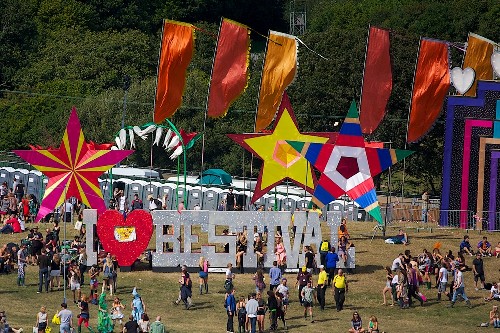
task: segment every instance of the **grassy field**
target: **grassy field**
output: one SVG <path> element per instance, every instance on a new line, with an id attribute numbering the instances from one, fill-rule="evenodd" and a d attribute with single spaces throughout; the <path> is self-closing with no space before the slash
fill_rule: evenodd
<path id="1" fill-rule="evenodd" d="M 412 244 L 408 246 L 384 244 L 380 234 L 371 242 L 373 223 L 350 222 L 349 228 L 356 250 L 357 267 L 354 274 L 348 274 L 349 288 L 344 311 L 336 313 L 331 289 L 327 290 L 327 309 L 321 313 L 318 307 L 314 308 L 315 316 L 315 324 L 303 319 L 303 310 L 297 302 L 297 290 L 291 290 L 291 303 L 287 316 L 288 332 L 314 331 L 318 333 L 323 332 L 347 332 L 353 310 L 358 310 L 367 327 L 369 315 L 377 315 L 382 331 L 391 332 L 427 332 L 437 329 L 445 329 L 449 332 L 482 332 L 493 328 L 478 328 L 479 323 L 487 321 L 492 305 L 482 299 L 489 294 L 485 291 L 475 291 L 471 272 L 465 272 L 466 292 L 471 299 L 474 308 L 468 309 L 463 302 L 458 302 L 453 309 L 446 308 L 448 302 L 436 300 L 436 289 L 428 290 L 423 287 L 422 291 L 429 299 L 424 307 L 419 306 L 406 310 L 382 305 L 381 291 L 385 284 L 384 266 L 389 265 L 398 254 L 408 248 L 414 256 L 421 252 L 423 248 L 431 249 L 436 242 L 442 242 L 442 254 L 452 249 L 455 254 L 458 250 L 458 245 L 464 234 L 463 230 L 434 228 L 432 232 L 428 230 L 417 232 L 412 224 L 407 230 Z M 209 294 L 197 295 L 197 273 L 193 274 L 193 301 L 195 305 L 192 309 L 187 311 L 181 306 L 176 306 L 171 302 L 177 298 L 179 273 L 153 273 L 148 270 L 128 273 L 119 273 L 118 282 L 118 295 L 126 306 L 124 315 L 130 314 L 131 291 L 136 285 L 145 302 L 148 313 L 152 319 L 160 314 L 169 332 L 226 332 L 226 314 L 223 307 L 223 275 L 214 273 L 209 276 Z M 6 309 L 9 323 L 16 328 L 22 327 L 25 332 L 30 332 L 40 306 L 47 306 L 50 318 L 58 310 L 63 297 L 62 291 L 57 292 L 37 294 L 38 268 L 31 266 L 27 268 L 27 288 L 21 288 L 16 285 L 16 274 L 0 275 L 0 309 Z M 500 281 L 500 259 L 492 258 L 484 258 L 487 282 Z M 246 295 L 254 290 L 254 285 L 250 274 L 237 275 L 234 282 L 238 295 Z M 471 243 L 475 244 L 485 234 L 493 245 L 500 240 L 500 234 L 471 232 Z M 0 235 L 0 244 L 12 241 L 18 242 L 21 236 L 17 235 Z M 97 307 L 91 304 L 91 326 L 96 327 Z M 290 284 L 295 282 L 295 274 L 286 274 Z M 398 226 L 388 229 L 388 235 L 395 234 Z M 71 303 L 69 307 L 74 313 L 78 313 L 76 305 Z M 81 292 L 88 293 L 89 289 L 86 283 Z M 472 257 L 466 257 L 466 264 L 471 265 Z M 72 296 L 68 293 L 68 299 L 72 301 Z M 266 329 L 270 325 L 266 319 Z"/>

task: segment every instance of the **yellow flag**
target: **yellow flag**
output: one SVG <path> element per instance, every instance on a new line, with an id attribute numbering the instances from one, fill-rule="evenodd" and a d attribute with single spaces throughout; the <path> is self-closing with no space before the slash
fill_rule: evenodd
<path id="1" fill-rule="evenodd" d="M 472 87 L 464 96 L 475 96 L 476 92 L 477 80 L 493 80 L 493 70 L 491 64 L 491 58 L 495 42 L 478 35 L 470 33 L 468 37 L 468 44 L 462 69 L 469 67 L 475 70 L 475 81 Z"/>
<path id="2" fill-rule="evenodd" d="M 294 36 L 274 31 L 270 31 L 263 71 L 261 80 L 261 84 L 256 121 L 256 132 L 263 130 L 271 123 L 278 109 L 284 92 L 288 85 L 294 80 L 297 70 L 297 42 Z"/>

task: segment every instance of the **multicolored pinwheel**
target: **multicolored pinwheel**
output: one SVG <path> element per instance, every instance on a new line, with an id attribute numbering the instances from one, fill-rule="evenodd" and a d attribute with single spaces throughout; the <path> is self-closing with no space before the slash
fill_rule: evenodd
<path id="1" fill-rule="evenodd" d="M 133 152 L 132 150 L 108 150 L 110 145 L 98 145 L 92 142 L 86 143 L 75 108 L 73 107 L 60 147 L 56 149 L 42 149 L 35 147 L 31 150 L 19 150 L 13 151 L 49 178 L 36 220 L 40 220 L 64 202 L 66 198 L 75 197 L 80 200 L 88 207 L 94 208 L 101 212 L 106 209 L 102 193 L 99 186 L 98 177 Z"/>
<path id="2" fill-rule="evenodd" d="M 317 132 L 303 133 L 299 132 L 297 122 L 291 105 L 288 96 L 284 93 L 278 113 L 274 123 L 274 127 L 271 133 L 232 134 L 228 134 L 229 137 L 247 150 L 256 155 L 264 161 L 260 171 L 252 199 L 252 203 L 257 200 L 277 185 L 287 178 L 306 190 L 311 193 L 314 191 L 316 181 L 314 173 L 308 162 L 286 143 L 286 140 L 294 140 L 325 143 L 330 142 L 334 142 L 337 133 L 315 133 Z"/>
<path id="3" fill-rule="evenodd" d="M 375 148 L 369 143 L 365 141 L 362 135 L 356 103 L 352 102 L 350 109 L 334 144 L 326 144 L 292 141 L 286 140 L 290 145 L 318 169 L 322 173 L 314 193 L 313 202 L 321 207 L 346 194 L 363 208 L 381 224 L 382 218 L 372 177 L 378 174 L 413 153 L 413 151 L 393 149 Z"/>

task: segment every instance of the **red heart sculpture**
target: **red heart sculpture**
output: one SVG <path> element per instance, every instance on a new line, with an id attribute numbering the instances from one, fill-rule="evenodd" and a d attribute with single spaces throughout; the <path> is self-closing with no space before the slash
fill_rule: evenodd
<path id="1" fill-rule="evenodd" d="M 153 232 L 152 216 L 149 212 L 142 210 L 135 210 L 128 214 L 126 220 L 119 211 L 113 210 L 107 210 L 98 218 L 97 225 L 97 232 L 100 240 L 105 250 L 115 256 L 120 266 L 131 266 L 143 251 L 147 248 Z"/>

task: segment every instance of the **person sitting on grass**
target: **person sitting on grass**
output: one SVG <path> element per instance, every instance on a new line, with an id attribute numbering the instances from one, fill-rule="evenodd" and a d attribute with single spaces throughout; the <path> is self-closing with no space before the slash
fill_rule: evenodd
<path id="1" fill-rule="evenodd" d="M 460 244 L 460 250 L 462 253 L 466 253 L 472 256 L 474 255 L 474 251 L 473 251 L 470 243 L 470 239 L 468 235 L 465 235 L 462 242 Z"/>
<path id="2" fill-rule="evenodd" d="M 353 314 L 353 316 L 351 322 L 351 327 L 348 332 L 351 333 L 360 333 L 365 332 L 365 330 L 362 326 L 362 320 L 358 312 L 356 310 Z"/>
<path id="3" fill-rule="evenodd" d="M 497 283 L 493 283 L 492 288 L 491 286 L 490 295 L 487 297 L 483 299 L 486 301 L 490 301 L 496 299 L 496 300 L 500 300 L 500 294 L 499 290 L 498 285 Z"/>
<path id="4" fill-rule="evenodd" d="M 480 254 L 484 256 L 492 256 L 491 245 L 488 241 L 486 236 L 484 236 L 482 240 L 478 243 L 477 247 Z"/>
<path id="5" fill-rule="evenodd" d="M 500 258 L 500 242 L 498 242 L 495 248 L 495 252 L 494 254 L 496 258 Z"/>

